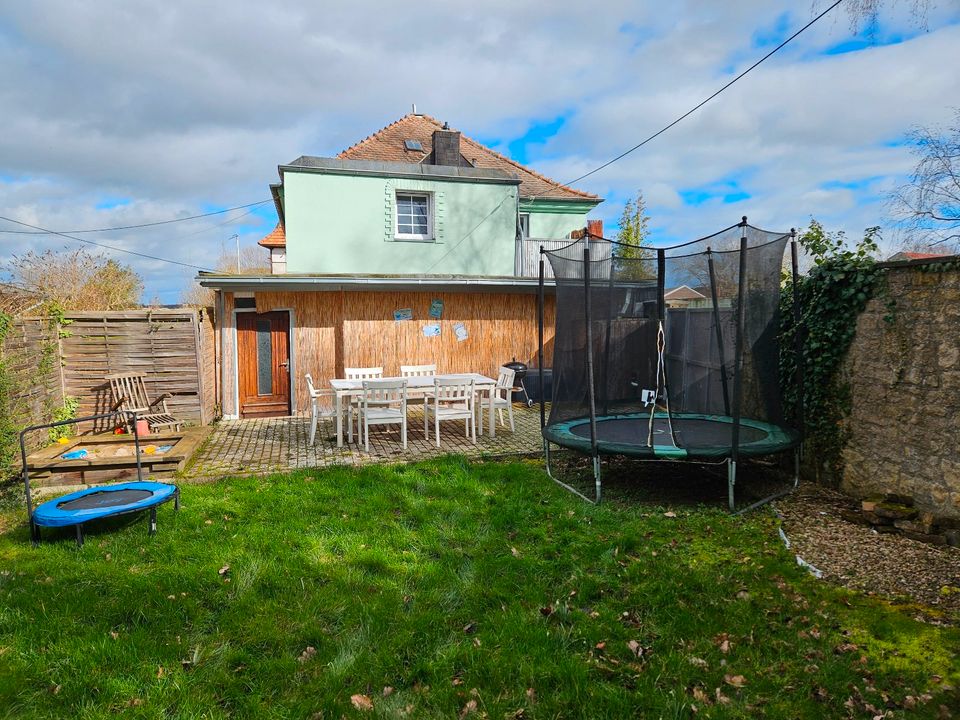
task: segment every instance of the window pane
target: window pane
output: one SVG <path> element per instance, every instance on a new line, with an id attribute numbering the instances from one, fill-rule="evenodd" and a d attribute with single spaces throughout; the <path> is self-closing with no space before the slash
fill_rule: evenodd
<path id="1" fill-rule="evenodd" d="M 257 367 L 257 389 L 258 395 L 272 395 L 272 357 L 271 324 L 269 320 L 257 320 L 256 325 Z"/>

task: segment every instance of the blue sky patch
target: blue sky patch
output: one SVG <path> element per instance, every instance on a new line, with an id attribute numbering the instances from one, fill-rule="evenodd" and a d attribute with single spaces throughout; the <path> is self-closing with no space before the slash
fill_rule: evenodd
<path id="1" fill-rule="evenodd" d="M 95 204 L 95 209 L 100 210 L 108 210 L 128 205 L 132 202 L 131 198 L 108 197 L 103 198 Z"/>
<path id="2" fill-rule="evenodd" d="M 558 133 L 572 113 L 559 115 L 551 120 L 534 121 L 523 135 L 510 141 L 507 145 L 509 157 L 522 164 L 529 162 L 530 158 L 529 150 L 531 146 L 544 144 Z"/>
<path id="3" fill-rule="evenodd" d="M 789 35 L 792 28 L 791 18 L 789 12 L 783 12 L 774 20 L 772 24 L 765 27 L 760 28 L 753 33 L 751 40 L 751 46 L 755 49 L 762 49 L 778 45 L 784 41 Z"/>

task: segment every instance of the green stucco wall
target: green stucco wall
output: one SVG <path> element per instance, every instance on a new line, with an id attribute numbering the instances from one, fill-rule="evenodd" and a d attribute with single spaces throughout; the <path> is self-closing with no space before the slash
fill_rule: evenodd
<path id="1" fill-rule="evenodd" d="M 288 273 L 422 274 L 513 275 L 518 186 L 511 184 L 430 179 L 413 179 L 287 171 L 284 175 L 285 217 Z M 399 189 L 433 193 L 435 243 L 394 240 L 394 212 L 395 194 Z"/>
<path id="2" fill-rule="evenodd" d="M 530 232 L 529 237 L 537 239 L 556 239 L 568 237 L 571 231 L 582 229 L 587 225 L 586 213 L 560 213 L 530 212 Z"/>

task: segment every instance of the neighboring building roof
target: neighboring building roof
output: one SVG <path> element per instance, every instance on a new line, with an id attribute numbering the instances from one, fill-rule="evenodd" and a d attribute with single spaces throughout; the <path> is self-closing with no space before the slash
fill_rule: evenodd
<path id="1" fill-rule="evenodd" d="M 338 154 L 337 158 L 347 160 L 362 160 L 386 162 L 419 163 L 430 156 L 433 150 L 433 131 L 444 129 L 443 124 L 431 117 L 420 114 L 408 114 Z M 475 167 L 506 171 L 519 177 L 521 198 L 542 198 L 556 200 L 600 201 L 599 196 L 565 186 L 540 174 L 461 134 L 460 154 Z M 406 147 L 406 140 L 418 141 L 423 150 L 411 150 Z"/>
<path id="2" fill-rule="evenodd" d="M 899 252 L 887 259 L 887 261 L 919 260 L 930 259 L 945 257 L 950 257 L 950 253 L 932 253 L 912 252 L 902 251 L 904 252 Z"/>
<path id="3" fill-rule="evenodd" d="M 686 285 L 681 285 L 681 286 L 668 290 L 664 294 L 664 300 L 694 300 L 705 299 L 706 296 Z"/>
<path id="4" fill-rule="evenodd" d="M 273 230 L 258 242 L 258 245 L 267 248 L 285 248 L 285 232 L 283 227 L 279 222 Z"/>

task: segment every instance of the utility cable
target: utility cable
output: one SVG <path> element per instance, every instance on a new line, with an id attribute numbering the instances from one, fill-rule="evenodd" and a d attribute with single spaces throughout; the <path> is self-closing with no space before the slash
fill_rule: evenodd
<path id="1" fill-rule="evenodd" d="M 729 88 L 812 26 L 827 14 L 841 4 L 844 0 L 836 0 L 836 1 L 781 43 L 765 55 L 709 96 L 692 108 L 662 128 L 639 143 L 599 166 L 563 184 L 568 187 L 602 170 L 619 161 L 650 142 L 688 117 Z M 534 200 L 544 195 L 546 191 L 529 199 Z"/>
<path id="2" fill-rule="evenodd" d="M 272 198 L 216 211 L 185 217 L 139 224 L 101 228 L 59 231 L 45 230 L 40 231 L 6 230 L 0 229 L 0 233 L 15 234 L 27 234 L 31 235 L 68 233 L 79 234 L 146 228 L 198 219 L 218 215 L 237 210 L 255 207 L 272 201 Z M 7 218 L 0 218 L 16 223 L 18 222 Z M 17 223 L 22 225 L 26 223 Z"/>
<path id="3" fill-rule="evenodd" d="M 73 235 L 66 233 L 51 230 L 3 216 L 0 216 L 0 220 L 6 221 L 36 230 L 43 234 L 50 234 L 109 250 L 128 254 L 148 259 L 186 267 L 202 271 L 213 272 L 208 268 L 135 251 L 100 243 Z"/>

